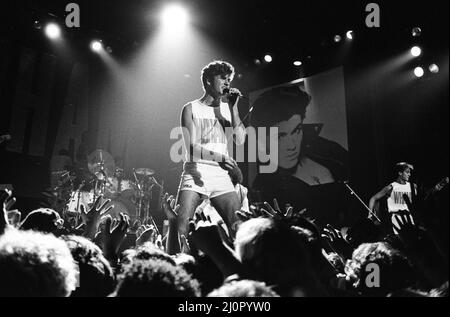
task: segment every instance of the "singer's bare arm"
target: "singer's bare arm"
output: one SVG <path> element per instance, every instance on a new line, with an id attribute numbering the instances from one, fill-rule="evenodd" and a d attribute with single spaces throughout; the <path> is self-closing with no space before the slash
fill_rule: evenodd
<path id="1" fill-rule="evenodd" d="M 181 116 L 181 123 L 183 134 L 183 138 L 186 149 L 190 155 L 191 159 L 205 159 L 214 161 L 219 163 L 221 162 L 225 164 L 226 169 L 233 169 L 237 164 L 232 158 L 226 155 L 216 152 L 209 150 L 197 143 L 194 143 L 192 137 L 194 134 L 194 128 L 192 112 L 192 104 L 188 102 L 183 108 Z"/>
<path id="2" fill-rule="evenodd" d="M 244 125 L 240 118 L 238 108 L 238 104 L 240 97 L 238 97 L 242 94 L 235 88 L 231 88 L 230 93 L 235 93 L 239 96 L 235 99 L 234 103 L 231 108 L 232 122 L 233 123 L 234 135 L 235 136 L 234 140 L 237 145 L 241 145 L 244 144 L 246 136 L 246 130 Z"/>
<path id="3" fill-rule="evenodd" d="M 386 197 L 392 190 L 392 185 L 387 185 L 389 186 L 386 186 L 380 191 L 373 196 L 371 198 L 369 202 L 369 209 L 373 211 L 374 211 L 374 207 L 376 202 L 384 197 Z M 378 214 L 377 216 L 379 216 Z"/>

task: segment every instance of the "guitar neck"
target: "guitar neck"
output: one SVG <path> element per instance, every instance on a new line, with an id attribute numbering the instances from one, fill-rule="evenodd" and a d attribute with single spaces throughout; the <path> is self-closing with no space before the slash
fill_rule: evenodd
<path id="1" fill-rule="evenodd" d="M 449 182 L 449 177 L 445 177 L 438 183 L 426 192 L 425 197 L 426 200 L 430 195 L 435 193 L 443 189 Z"/>

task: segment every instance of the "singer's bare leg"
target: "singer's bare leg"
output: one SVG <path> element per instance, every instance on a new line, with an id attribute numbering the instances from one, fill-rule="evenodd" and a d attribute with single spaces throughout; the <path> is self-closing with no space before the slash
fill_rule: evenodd
<path id="1" fill-rule="evenodd" d="M 193 191 L 189 191 L 185 190 L 186 191 L 180 191 L 178 197 L 178 202 L 176 203 L 180 205 L 178 216 L 178 228 L 179 234 L 187 236 L 189 227 L 189 219 L 193 218 L 196 209 L 200 204 L 202 200 L 202 196 L 198 193 Z"/>
<path id="2" fill-rule="evenodd" d="M 224 221 L 228 228 L 231 238 L 235 238 L 235 232 L 233 226 L 234 223 L 238 220 L 235 212 L 240 210 L 240 206 L 239 199 L 236 192 L 230 192 L 211 199 L 211 204 L 217 211 Z"/>

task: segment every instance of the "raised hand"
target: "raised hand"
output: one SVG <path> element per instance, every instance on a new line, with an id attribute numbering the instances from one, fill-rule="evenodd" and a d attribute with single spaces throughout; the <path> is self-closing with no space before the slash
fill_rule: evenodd
<path id="1" fill-rule="evenodd" d="M 13 227 L 19 227 L 21 220 L 21 213 L 19 210 L 15 209 L 16 210 L 9 210 L 7 213 L 8 220 L 10 225 Z"/>
<path id="2" fill-rule="evenodd" d="M 263 211 L 262 213 L 261 208 L 259 208 L 254 205 L 251 205 L 250 204 L 248 212 L 247 210 L 241 210 L 234 212 L 240 221 L 244 222 L 253 218 L 257 218 L 263 216 Z"/>
<path id="3" fill-rule="evenodd" d="M 295 211 L 293 207 L 288 204 L 285 206 L 285 210 L 283 212 L 281 209 L 276 198 L 273 201 L 273 208 L 269 203 L 265 202 L 264 203 L 265 208 L 262 208 L 262 210 L 266 215 L 270 217 L 287 218 L 291 218 L 297 216 L 301 216 L 305 214 L 306 210 L 307 209 L 304 209 L 300 211 Z"/>
<path id="4" fill-rule="evenodd" d="M 264 204 L 265 208 L 261 208 L 261 209 L 267 216 L 272 217 L 278 217 L 276 216 L 283 217 L 284 215 L 284 214 L 281 210 L 276 199 L 273 200 L 274 208 L 267 202 L 264 202 Z"/>
<path id="5" fill-rule="evenodd" d="M 115 206 L 111 205 L 107 208 L 106 207 L 111 201 L 110 199 L 106 199 L 100 206 L 101 199 L 102 201 L 103 196 L 99 196 L 89 210 L 87 211 L 85 206 L 82 203 L 80 207 L 81 211 L 81 216 L 84 222 L 97 221 L 99 220 L 102 215 L 110 211 L 110 210 Z"/>
<path id="6" fill-rule="evenodd" d="M 2 210 L 1 208 L 0 219 L 0 235 L 2 235 L 6 229 L 11 226 L 10 225 L 8 219 L 8 213 L 9 207 L 15 202 L 15 198 L 11 198 L 12 193 L 9 189 L 4 189 L 0 191 L 0 203 Z M 10 202 L 13 201 L 12 203 Z"/>
<path id="7" fill-rule="evenodd" d="M 152 225 L 148 224 L 143 224 L 139 226 L 138 227 L 138 228 L 134 230 L 136 234 L 136 237 L 139 237 L 143 232 L 152 227 Z M 133 231 L 133 229 L 131 226 L 130 230 Z"/>
<path id="8" fill-rule="evenodd" d="M 19 210 L 15 209 L 16 210 L 11 210 L 12 206 L 16 203 L 16 198 L 12 197 L 12 192 L 7 189 L 2 191 L 5 198 L 0 201 L 2 201 L 3 211 L 6 215 L 6 220 L 7 218 L 6 224 L 8 224 L 13 227 L 18 227 L 20 223 L 21 219 L 21 213 Z"/>
<path id="9" fill-rule="evenodd" d="M 7 212 L 11 211 L 11 207 L 15 204 L 17 198 L 11 197 L 12 193 L 11 191 L 7 190 L 9 192 L 8 196 L 3 203 L 3 209 Z"/>
<path id="10" fill-rule="evenodd" d="M 217 224 L 213 224 L 210 218 L 202 213 L 200 213 L 197 218 L 197 222 L 195 224 L 192 220 L 189 225 L 192 230 L 190 233 L 189 242 L 191 250 L 196 247 L 210 257 L 219 268 L 225 277 L 235 274 L 242 274 L 242 265 L 239 261 L 231 248 L 230 248 L 222 241 Z"/>
<path id="11" fill-rule="evenodd" d="M 334 228 L 328 224 L 323 230 L 322 235 L 321 235 L 328 244 L 332 250 L 338 254 L 345 259 L 349 259 L 352 255 L 353 249 L 349 243 L 345 240 L 339 230 Z"/>
<path id="12" fill-rule="evenodd" d="M 212 223 L 210 217 L 203 214 L 203 212 L 197 213 L 197 221 L 194 223 L 192 220 L 190 223 L 191 228 L 190 237 L 191 242 L 190 245 L 195 244 L 196 247 L 207 254 L 209 254 L 222 245 L 222 239 L 220 235 L 218 225 Z"/>
<path id="13" fill-rule="evenodd" d="M 152 225 L 141 225 L 136 231 L 136 238 L 137 236 L 136 242 L 136 246 L 138 246 L 142 245 L 146 242 L 148 241 L 152 241 L 152 237 L 156 234 L 156 231 Z"/>
<path id="14" fill-rule="evenodd" d="M 221 168 L 227 170 L 227 171 L 231 171 L 232 170 L 238 166 L 235 160 L 229 156 L 225 155 L 222 156 L 222 161 L 218 163 Z"/>
<path id="15" fill-rule="evenodd" d="M 175 198 L 167 193 L 165 193 L 161 198 L 161 202 L 163 210 L 165 214 L 169 221 L 176 221 L 178 217 L 178 213 L 180 206 L 181 205 L 176 205 L 176 203 Z"/>
<path id="16" fill-rule="evenodd" d="M 403 251 L 407 254 L 408 258 L 416 265 L 418 270 L 423 273 L 424 277 L 430 282 L 432 287 L 436 287 L 448 279 L 448 265 L 444 254 L 433 240 L 427 231 L 415 225 L 408 214 L 403 214 L 401 215 L 394 215 L 396 221 L 393 221 L 393 225 L 397 233 L 399 239 L 404 247 Z"/>
<path id="17" fill-rule="evenodd" d="M 97 225 L 102 215 L 110 211 L 114 207 L 113 205 L 107 206 L 111 200 L 109 199 L 105 200 L 100 206 L 101 199 L 102 201 L 102 196 L 99 196 L 94 203 L 87 213 L 84 205 L 80 205 L 81 211 L 81 217 L 83 221 L 86 225 L 85 230 L 85 236 L 90 239 L 93 239 L 97 230 Z"/>
<path id="18" fill-rule="evenodd" d="M 104 228 L 100 233 L 102 237 L 103 249 L 105 256 L 109 259 L 116 260 L 118 251 L 120 246 L 124 239 L 130 224 L 129 216 L 123 213 L 120 213 L 120 220 L 114 219 L 114 221 L 110 215 L 105 216 Z"/>
<path id="19" fill-rule="evenodd" d="M 399 215 L 394 215 L 395 220 L 392 224 L 400 239 L 405 246 L 405 247 L 410 248 L 414 246 L 420 240 L 421 236 L 421 232 L 419 228 L 414 224 L 410 216 L 406 214 Z"/>

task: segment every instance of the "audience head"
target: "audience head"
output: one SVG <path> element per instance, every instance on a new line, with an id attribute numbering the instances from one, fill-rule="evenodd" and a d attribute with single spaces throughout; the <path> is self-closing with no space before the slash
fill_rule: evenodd
<path id="1" fill-rule="evenodd" d="M 345 238 L 349 244 L 355 248 L 364 243 L 370 243 L 380 241 L 382 233 L 379 226 L 376 226 L 370 219 L 364 218 L 348 229 Z"/>
<path id="2" fill-rule="evenodd" d="M 152 259 L 157 260 L 163 260 L 173 265 L 176 265 L 176 263 L 172 257 L 168 254 L 160 249 L 150 242 L 145 242 L 144 244 L 137 247 L 133 249 L 129 249 L 125 250 L 122 254 L 121 263 L 123 265 L 129 264 L 135 260 L 148 260 Z"/>
<path id="3" fill-rule="evenodd" d="M 197 267 L 195 258 L 192 256 L 188 254 L 184 253 L 179 253 L 173 257 L 174 261 L 175 261 L 176 265 L 181 267 L 188 273 L 192 275 L 194 275 L 196 272 Z"/>
<path id="4" fill-rule="evenodd" d="M 52 235 L 29 231 L 8 230 L 0 238 L 0 297 L 59 297 L 68 296 L 75 288 L 77 281 L 76 277 L 77 273 L 77 269 L 69 249 L 65 243 Z"/>
<path id="5" fill-rule="evenodd" d="M 223 274 L 211 258 L 203 253 L 195 257 L 196 262 L 193 273 L 192 271 L 193 277 L 200 282 L 201 293 L 205 296 L 213 290 L 221 286 L 224 278 Z M 189 270 L 188 273 L 191 273 Z"/>
<path id="6" fill-rule="evenodd" d="M 151 259 L 149 260 L 135 260 L 131 263 L 123 267 L 122 273 L 118 277 L 118 284 L 115 295 L 119 297 L 196 297 L 200 296 L 200 288 L 198 282 L 189 275 L 185 270 L 180 267 L 175 266 L 164 260 Z"/>
<path id="7" fill-rule="evenodd" d="M 389 244 L 382 242 L 366 243 L 362 244 L 353 252 L 352 259 L 347 262 L 345 269 L 349 281 L 353 283 L 354 288 L 363 295 L 372 296 L 384 296 L 391 292 L 412 286 L 415 281 L 415 276 L 411 265 L 405 256 L 399 251 L 393 248 Z"/>
<path id="8" fill-rule="evenodd" d="M 211 292 L 207 297 L 280 297 L 272 288 L 268 286 L 263 282 L 251 280 L 234 280 L 224 284 L 219 288 Z"/>
<path id="9" fill-rule="evenodd" d="M 42 232 L 47 233 L 56 233 L 57 230 L 62 227 L 64 221 L 56 211 L 52 209 L 46 208 L 41 208 L 33 211 L 28 214 L 23 221 L 20 226 L 20 230 L 33 230 Z"/>
<path id="10" fill-rule="evenodd" d="M 316 290 L 316 286 L 315 274 L 311 266 L 309 252 L 304 244 L 298 236 L 298 233 L 289 226 L 281 222 L 271 218 L 256 218 L 247 221 L 241 224 L 236 235 L 235 246 L 237 254 L 241 261 L 248 269 L 252 274 L 252 279 L 260 280 L 275 286 L 275 290 L 282 296 L 288 296 L 292 295 L 292 290 L 298 288 L 302 289 L 302 294 L 312 295 Z"/>
<path id="11" fill-rule="evenodd" d="M 70 295 L 73 297 L 101 297 L 109 295 L 114 291 L 115 281 L 114 273 L 109 263 L 98 246 L 89 240 L 80 236 L 71 235 L 61 237 L 66 243 L 70 250 L 75 261 L 78 265 L 79 271 L 79 278 L 78 286 L 75 291 Z"/>

